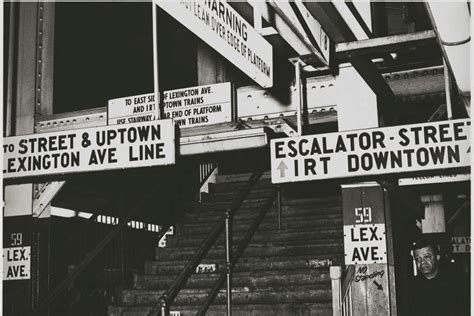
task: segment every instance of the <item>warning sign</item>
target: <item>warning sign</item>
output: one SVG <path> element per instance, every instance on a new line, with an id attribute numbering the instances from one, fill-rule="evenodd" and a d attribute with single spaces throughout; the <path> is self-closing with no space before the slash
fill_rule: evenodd
<path id="1" fill-rule="evenodd" d="M 139 95 L 109 100 L 108 105 L 108 125 L 127 124 L 132 123 L 153 121 L 159 119 L 159 109 L 155 102 L 155 94 L 142 94 L 144 95 Z"/>
<path id="2" fill-rule="evenodd" d="M 3 280 L 19 280 L 30 279 L 30 252 L 31 246 L 21 247 L 3 248 Z"/>
<path id="3" fill-rule="evenodd" d="M 447 121 L 363 130 L 271 140 L 271 153 L 272 183 L 279 183 L 383 174 L 431 170 L 470 166 L 470 119 L 460 119 Z"/>
<path id="4" fill-rule="evenodd" d="M 182 128 L 208 125 L 232 121 L 232 92 L 230 82 L 210 85 L 193 87 L 182 89 L 167 91 L 163 93 L 164 108 L 165 118 L 170 118 L 174 119 L 175 123 Z"/>
<path id="5" fill-rule="evenodd" d="M 344 233 L 345 260 L 345 264 L 362 264 L 385 263 L 387 262 L 386 249 L 385 224 L 364 224 L 362 225 L 344 225 L 343 229 Z"/>
<path id="6" fill-rule="evenodd" d="M 272 45 L 265 40 L 247 21 L 224 0 L 215 1 L 199 0 L 178 1 L 160 0 L 154 0 L 154 3 L 160 7 L 232 63 L 261 86 L 265 88 L 273 87 L 273 62 Z"/>
<path id="7" fill-rule="evenodd" d="M 21 136 L 9 137 L 5 138 L 3 148 L 4 155 L 3 174 L 5 178 L 11 178 L 79 172 L 128 168 L 173 164 L 175 160 L 175 132 L 173 120 L 160 120 L 147 123 L 140 123 L 84 129 Z"/>
<path id="8" fill-rule="evenodd" d="M 452 252 L 455 253 L 470 253 L 470 244 L 471 238 L 469 237 L 453 237 L 451 238 L 452 248 Z"/>

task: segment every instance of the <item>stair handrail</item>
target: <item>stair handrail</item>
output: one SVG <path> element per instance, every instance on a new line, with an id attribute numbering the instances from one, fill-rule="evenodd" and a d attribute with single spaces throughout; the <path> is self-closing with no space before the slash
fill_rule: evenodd
<path id="1" fill-rule="evenodd" d="M 167 314 L 169 307 L 174 301 L 179 292 L 186 283 L 188 279 L 197 266 L 207 254 L 216 241 L 223 230 L 225 225 L 227 215 L 232 217 L 239 208 L 254 185 L 258 182 L 264 172 L 259 167 L 259 170 L 252 174 L 247 181 L 244 186 L 228 206 L 225 212 L 201 245 L 196 251 L 191 259 L 186 264 L 182 271 L 175 279 L 173 283 L 170 287 L 160 298 L 158 304 L 155 305 L 148 314 L 150 316 L 155 316 L 159 311 L 162 316 Z"/>
<path id="2" fill-rule="evenodd" d="M 56 286 L 47 296 L 36 309 L 31 312 L 32 315 L 38 315 L 46 311 L 49 305 L 66 289 L 68 285 L 76 279 L 81 273 L 102 251 L 122 230 L 130 221 L 135 213 L 145 206 L 146 198 L 139 199 L 138 203 L 132 208 L 129 211 L 118 223 L 93 249 L 88 252 L 80 263 L 73 269 L 71 273 Z M 164 226 L 158 233 L 158 239 L 159 241 L 168 230 L 169 226 Z M 97 218 L 97 214 L 92 216 Z"/>
<path id="3" fill-rule="evenodd" d="M 199 185 L 200 187 L 207 181 L 214 171 L 215 170 L 216 170 L 218 166 L 217 162 L 213 161 L 209 161 L 211 162 L 203 163 L 199 164 Z"/>
<path id="4" fill-rule="evenodd" d="M 333 316 L 347 316 L 352 315 L 352 300 L 351 293 L 350 289 L 355 276 L 355 265 L 348 265 L 343 276 L 342 273 L 342 266 L 334 266 L 330 267 L 330 275 L 332 282 L 332 286 Z"/>
<path id="5" fill-rule="evenodd" d="M 209 293 L 205 301 L 201 306 L 199 310 L 196 315 L 205 315 L 209 307 L 213 302 L 219 290 L 222 286 L 227 277 L 227 273 L 232 271 L 235 265 L 245 249 L 246 249 L 251 239 L 273 204 L 276 198 L 278 191 L 278 187 L 276 187 L 271 193 L 261 208 L 257 217 L 253 222 L 244 237 L 240 242 L 236 250 L 232 255 L 230 265 L 226 267 L 226 270 L 222 272 L 218 279 Z"/>

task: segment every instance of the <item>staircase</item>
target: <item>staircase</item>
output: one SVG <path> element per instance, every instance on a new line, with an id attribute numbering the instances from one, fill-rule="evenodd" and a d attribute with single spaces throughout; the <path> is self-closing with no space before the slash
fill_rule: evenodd
<path id="1" fill-rule="evenodd" d="M 343 261 L 342 211 L 340 194 L 324 197 L 301 196 L 293 198 L 282 193 L 281 230 L 278 229 L 277 202 L 268 212 L 248 246 L 234 268 L 232 278 L 232 310 L 234 315 L 332 315 L 331 288 L 328 264 L 341 265 Z M 165 292 L 222 215 L 229 203 L 248 179 L 249 174 L 227 176 L 219 176 L 217 182 L 202 204 L 197 204 L 191 212 L 185 215 L 183 222 L 175 226 L 175 236 L 167 236 L 167 246 L 157 250 L 156 261 L 146 262 L 144 274 L 134 274 L 132 289 L 122 290 L 116 304 L 109 307 L 109 315 L 146 315 L 158 301 L 161 295 Z M 225 270 L 225 238 L 223 233 L 202 262 L 206 264 L 216 264 L 217 272 L 193 274 L 176 298 L 170 309 L 182 316 L 195 315 L 220 273 Z M 235 245 L 241 240 L 257 214 L 259 208 L 270 194 L 272 186 L 269 173 L 265 173 L 249 194 L 234 218 L 233 225 L 233 241 Z M 226 295 L 225 284 L 205 315 L 226 315 Z"/>

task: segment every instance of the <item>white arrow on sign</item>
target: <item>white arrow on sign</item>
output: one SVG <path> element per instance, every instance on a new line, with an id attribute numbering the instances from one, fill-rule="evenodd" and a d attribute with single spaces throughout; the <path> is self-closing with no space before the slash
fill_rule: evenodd
<path id="1" fill-rule="evenodd" d="M 288 168 L 284 162 L 285 161 L 281 161 L 277 168 L 279 171 L 280 169 L 280 177 L 284 177 L 285 175 L 285 170 L 288 169 Z"/>

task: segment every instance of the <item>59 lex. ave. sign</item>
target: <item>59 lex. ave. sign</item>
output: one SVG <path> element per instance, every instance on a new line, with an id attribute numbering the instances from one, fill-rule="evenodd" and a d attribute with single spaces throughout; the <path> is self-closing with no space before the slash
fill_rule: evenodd
<path id="1" fill-rule="evenodd" d="M 470 167 L 470 119 L 459 119 L 446 121 L 380 128 L 279 139 L 271 140 L 271 155 L 272 183 L 279 183 L 347 177 L 434 170 L 450 168 Z"/>

